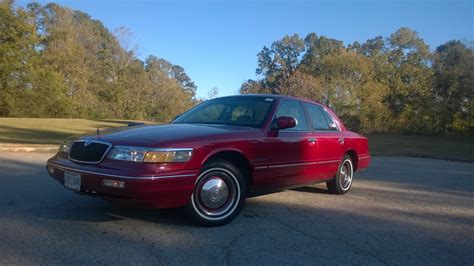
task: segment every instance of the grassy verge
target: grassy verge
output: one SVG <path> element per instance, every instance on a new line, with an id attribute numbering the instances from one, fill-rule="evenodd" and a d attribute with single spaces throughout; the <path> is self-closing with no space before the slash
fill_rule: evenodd
<path id="1" fill-rule="evenodd" d="M 110 128 L 127 126 L 128 121 L 118 120 L 100 120 L 96 121 L 83 119 L 75 119 L 23 118 L 0 118 L 0 143 L 14 143 L 37 144 L 60 144 L 65 138 L 76 135 L 91 132 L 95 132 L 97 128 L 103 129 Z"/>
<path id="2" fill-rule="evenodd" d="M 371 154 L 378 155 L 405 155 L 434 158 L 465 161 L 474 161 L 474 137 L 435 136 L 402 135 L 391 135 L 386 134 L 382 135 L 368 135 Z"/>
<path id="3" fill-rule="evenodd" d="M 83 119 L 60 119 L 18 118 L 0 118 L 0 143 L 48 144 L 59 144 L 64 139 L 71 136 L 91 132 L 95 132 L 97 128 L 102 129 L 127 126 L 128 121 L 118 120 L 100 120 L 96 121 Z M 457 160 L 474 162 L 474 137 L 421 136 L 389 135 L 386 134 L 382 135 L 368 135 L 371 153 L 374 155 L 405 155 Z"/>

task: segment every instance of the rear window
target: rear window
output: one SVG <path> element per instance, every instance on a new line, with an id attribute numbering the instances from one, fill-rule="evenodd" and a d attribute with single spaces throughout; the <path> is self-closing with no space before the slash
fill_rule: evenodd
<path id="1" fill-rule="evenodd" d="M 314 130 L 319 131 L 331 131 L 328 120 L 327 119 L 327 114 L 325 114 L 325 112 L 320 106 L 308 103 L 303 103 L 306 108 L 308 112 L 314 128 Z"/>

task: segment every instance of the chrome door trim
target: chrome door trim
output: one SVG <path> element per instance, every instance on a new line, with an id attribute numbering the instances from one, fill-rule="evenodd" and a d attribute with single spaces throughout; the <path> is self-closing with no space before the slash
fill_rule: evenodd
<path id="1" fill-rule="evenodd" d="M 314 165 L 323 164 L 338 163 L 341 161 L 339 160 L 329 160 L 327 161 L 310 162 L 300 163 L 281 164 L 278 164 L 262 166 L 255 167 L 254 169 L 258 170 L 263 169 L 271 169 L 275 168 L 292 167 L 299 166 Z"/>

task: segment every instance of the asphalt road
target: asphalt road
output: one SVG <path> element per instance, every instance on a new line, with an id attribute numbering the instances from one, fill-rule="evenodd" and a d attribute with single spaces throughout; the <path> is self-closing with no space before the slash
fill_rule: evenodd
<path id="1" fill-rule="evenodd" d="M 357 173 L 351 192 L 345 196 L 329 195 L 320 185 L 249 199 L 241 215 L 229 225 L 216 228 L 202 228 L 189 224 L 180 210 L 139 210 L 115 208 L 100 199 L 76 195 L 49 178 L 44 167 L 45 160 L 52 154 L 0 154 L 0 264 L 247 264 L 405 264 L 474 265 L 474 164 L 436 160 L 400 157 L 376 157 L 368 171 Z"/>

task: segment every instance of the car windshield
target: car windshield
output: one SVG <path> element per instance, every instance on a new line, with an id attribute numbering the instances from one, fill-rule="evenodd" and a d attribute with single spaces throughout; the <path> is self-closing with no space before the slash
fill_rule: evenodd
<path id="1" fill-rule="evenodd" d="M 236 125 L 240 126 L 257 127 L 261 127 L 269 111 L 274 99 L 270 97 L 264 97 L 243 96 L 239 97 L 228 97 L 209 100 L 184 113 L 173 121 L 172 123 L 191 123 L 214 124 Z"/>

